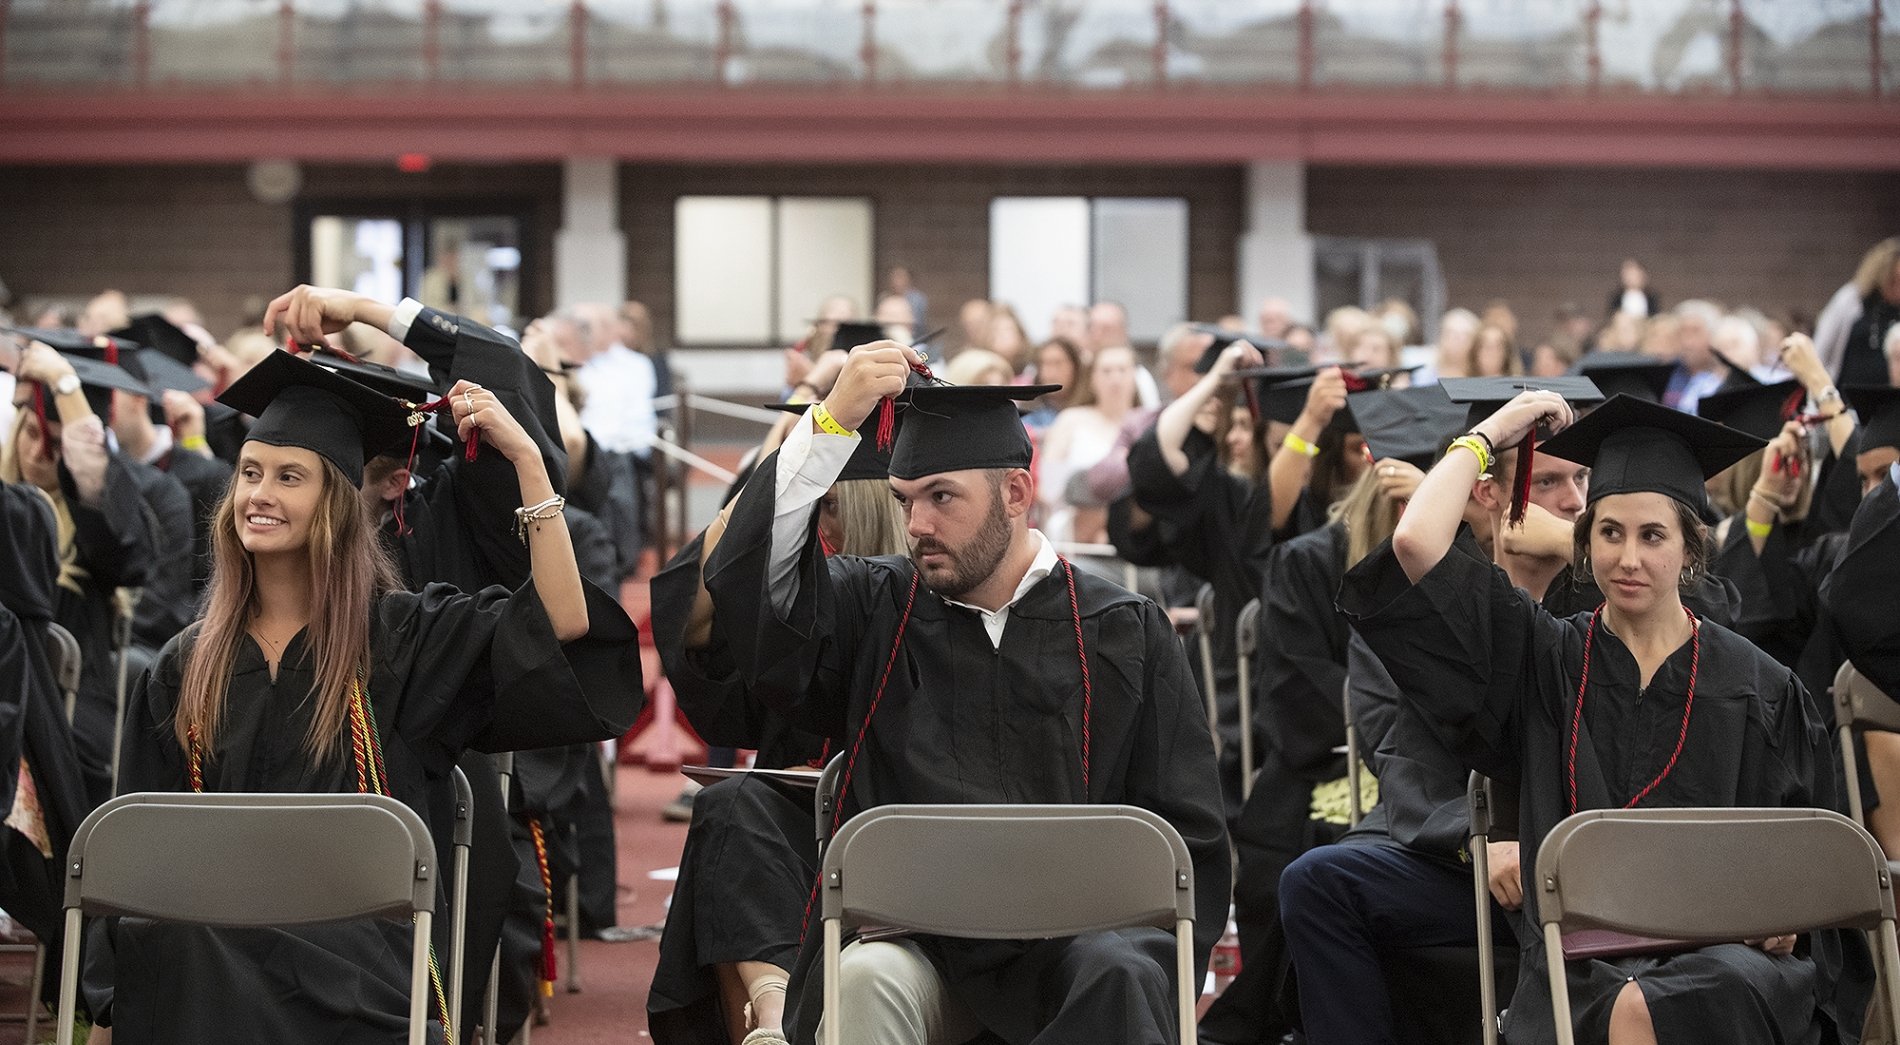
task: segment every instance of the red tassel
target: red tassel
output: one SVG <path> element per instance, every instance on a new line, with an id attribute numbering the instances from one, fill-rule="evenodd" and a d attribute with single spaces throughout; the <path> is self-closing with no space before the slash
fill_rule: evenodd
<path id="1" fill-rule="evenodd" d="M 894 440 L 895 422 L 895 405 L 893 397 L 886 397 L 879 402 L 876 441 L 877 449 L 881 452 L 890 450 Z"/>
<path id="2" fill-rule="evenodd" d="M 541 979 L 548 984 L 554 982 L 558 975 L 555 926 L 552 920 L 544 921 L 541 952 Z"/>
<path id="3" fill-rule="evenodd" d="M 1347 389 L 1349 393 L 1356 393 L 1370 390 L 1374 387 L 1372 382 L 1366 378 L 1342 369 L 1341 374 Z"/>
<path id="4" fill-rule="evenodd" d="M 1535 450 L 1536 434 L 1534 430 L 1527 434 L 1519 447 L 1509 517 L 1510 524 L 1514 526 L 1521 524 L 1524 518 L 1530 494 L 1532 470 Z"/>
<path id="5" fill-rule="evenodd" d="M 1805 389 L 1796 389 L 1789 397 L 1783 406 L 1780 415 L 1784 422 L 1795 419 L 1799 416 L 1807 395 Z"/>

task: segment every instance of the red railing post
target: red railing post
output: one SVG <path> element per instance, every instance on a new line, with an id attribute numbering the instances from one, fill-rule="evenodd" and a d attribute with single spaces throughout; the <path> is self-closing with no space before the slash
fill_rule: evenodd
<path id="1" fill-rule="evenodd" d="M 1884 93 L 1881 40 L 1882 33 L 1881 0 L 1870 0 L 1870 83 L 1874 99 L 1879 100 Z M 4 14 L 4 6 L 0 4 L 0 14 Z"/>
<path id="2" fill-rule="evenodd" d="M 1298 15 L 1298 82 L 1301 90 L 1311 90 L 1315 75 L 1315 16 L 1312 0 L 1302 0 Z"/>
<path id="3" fill-rule="evenodd" d="M 729 83 L 729 64 L 732 54 L 736 28 L 736 14 L 732 0 L 719 0 L 716 10 L 717 28 L 714 57 L 714 74 L 716 82 L 722 85 Z"/>
<path id="4" fill-rule="evenodd" d="M 150 70 L 150 16 L 151 12 L 149 0 L 138 0 L 133 9 L 134 20 L 132 65 L 135 84 L 141 87 L 148 85 Z"/>
<path id="5" fill-rule="evenodd" d="M 294 81 L 295 8 L 292 0 L 280 0 L 279 9 L 279 36 L 277 57 L 281 84 L 287 87 Z"/>
<path id="6" fill-rule="evenodd" d="M 441 0 L 426 0 L 423 15 L 423 58 L 426 82 L 433 84 L 440 79 L 440 40 Z"/>
<path id="7" fill-rule="evenodd" d="M 1728 55 L 1728 69 L 1732 94 L 1740 94 L 1743 84 L 1743 48 L 1745 21 L 1741 0 L 1731 0 Z"/>
<path id="8" fill-rule="evenodd" d="M 1600 25 L 1602 14 L 1601 0 L 1591 0 L 1585 14 L 1587 83 L 1587 91 L 1594 96 L 1600 90 L 1602 63 L 1600 45 Z"/>
<path id="9" fill-rule="evenodd" d="M 587 79 L 586 66 L 587 57 L 586 42 L 587 20 L 587 10 L 584 0 L 572 0 L 569 13 L 570 21 L 570 71 L 571 85 L 577 89 L 584 87 Z"/>
<path id="10" fill-rule="evenodd" d="M 1153 83 L 1157 86 L 1164 84 L 1168 79 L 1167 69 L 1168 37 L 1170 14 L 1167 0 L 1155 0 L 1153 11 L 1155 26 L 1155 37 L 1151 53 Z"/>
<path id="11" fill-rule="evenodd" d="M 1457 70 L 1459 54 L 1458 39 L 1461 26 L 1462 17 L 1457 0 L 1447 0 L 1444 12 L 1443 62 L 1444 72 L 1444 85 L 1448 90 L 1457 88 Z"/>
<path id="12" fill-rule="evenodd" d="M 10 15 L 11 0 L 0 0 L 0 85 L 4 85 L 6 81 L 6 53 L 7 31 Z"/>
<path id="13" fill-rule="evenodd" d="M 861 10 L 862 26 L 860 57 L 864 75 L 864 80 L 867 84 L 876 81 L 877 71 L 876 6 L 875 0 L 864 0 Z"/>

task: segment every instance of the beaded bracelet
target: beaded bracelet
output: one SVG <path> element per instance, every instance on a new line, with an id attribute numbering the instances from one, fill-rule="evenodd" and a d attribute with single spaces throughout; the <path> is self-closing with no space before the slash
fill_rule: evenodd
<path id="1" fill-rule="evenodd" d="M 565 505 L 565 499 L 557 495 L 531 507 L 522 507 L 515 509 L 516 522 L 515 533 L 523 544 L 527 543 L 528 523 L 533 522 L 547 521 L 562 515 Z"/>

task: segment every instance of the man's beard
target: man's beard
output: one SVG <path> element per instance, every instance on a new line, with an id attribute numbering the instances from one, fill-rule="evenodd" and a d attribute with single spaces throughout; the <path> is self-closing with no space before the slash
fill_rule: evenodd
<path id="1" fill-rule="evenodd" d="M 1011 533 L 1008 515 L 999 497 L 993 504 L 990 513 L 977 533 L 961 548 L 953 548 L 933 538 L 924 538 L 912 542 L 911 557 L 925 584 L 938 595 L 950 599 L 960 599 L 989 578 L 1001 564 L 1009 548 Z M 943 554 L 948 564 L 927 568 L 921 561 L 925 554 Z"/>

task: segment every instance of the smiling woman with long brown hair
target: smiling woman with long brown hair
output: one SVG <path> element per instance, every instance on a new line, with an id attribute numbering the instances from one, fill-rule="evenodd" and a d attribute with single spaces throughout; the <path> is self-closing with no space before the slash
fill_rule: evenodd
<path id="1" fill-rule="evenodd" d="M 357 489 L 368 459 L 410 443 L 421 412 L 311 362 L 277 351 L 225 391 L 221 401 L 255 417 L 229 490 L 212 518 L 213 571 L 203 618 L 167 645 L 129 703 L 121 775 L 124 791 L 373 792 L 395 796 L 424 814 L 465 748 L 499 751 L 600 740 L 625 731 L 638 709 L 640 669 L 635 629 L 617 604 L 580 579 L 558 497 L 538 448 L 491 392 L 462 381 L 444 399 L 460 439 L 480 453 L 499 453 L 515 468 L 524 505 L 516 515 L 533 564 L 531 580 L 514 593 L 498 586 L 468 594 L 441 583 L 403 592 Z M 98 1043 L 116 1026 L 136 1041 L 396 1042 L 406 1029 L 408 929 L 385 921 L 285 930 L 221 931 L 111 919 L 95 927 L 86 983 Z M 268 317 L 305 342 L 364 316 L 339 314 L 364 306 L 303 288 L 276 300 Z M 444 1016 L 440 988 L 431 1015 Z"/>

